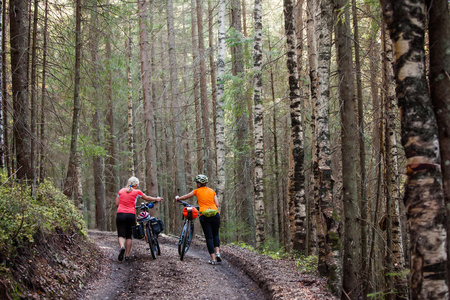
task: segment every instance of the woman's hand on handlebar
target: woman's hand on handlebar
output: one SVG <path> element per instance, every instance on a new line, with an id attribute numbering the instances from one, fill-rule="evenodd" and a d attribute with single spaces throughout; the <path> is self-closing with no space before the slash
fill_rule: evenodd
<path id="1" fill-rule="evenodd" d="M 179 196 L 175 196 L 175 199 L 178 203 L 180 201 L 180 197 Z"/>

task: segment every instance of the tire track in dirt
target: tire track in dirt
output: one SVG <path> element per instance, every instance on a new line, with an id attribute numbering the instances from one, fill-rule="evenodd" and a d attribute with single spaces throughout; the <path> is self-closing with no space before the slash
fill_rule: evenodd
<path id="1" fill-rule="evenodd" d="M 119 262 L 117 258 L 118 252 L 117 237 L 115 232 L 89 231 L 89 236 L 102 250 L 104 263 L 97 279 L 91 281 L 81 295 L 80 299 L 229 299 L 246 299 L 253 300 L 268 299 L 255 282 L 245 275 L 243 271 L 230 264 L 225 257 L 221 265 L 209 265 L 207 262 L 209 258 L 205 245 L 199 241 L 195 241 L 183 261 L 179 260 L 176 237 L 160 236 L 159 240 L 162 254 L 156 260 L 152 259 L 146 243 L 142 240 L 134 240 L 130 262 Z"/>

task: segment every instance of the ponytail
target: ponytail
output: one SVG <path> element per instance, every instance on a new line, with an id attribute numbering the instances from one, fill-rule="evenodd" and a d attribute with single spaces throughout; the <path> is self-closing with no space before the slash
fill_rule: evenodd
<path id="1" fill-rule="evenodd" d="M 130 185 L 129 186 L 127 190 L 127 193 L 130 193 L 132 191 L 132 187 L 134 186 Z"/>

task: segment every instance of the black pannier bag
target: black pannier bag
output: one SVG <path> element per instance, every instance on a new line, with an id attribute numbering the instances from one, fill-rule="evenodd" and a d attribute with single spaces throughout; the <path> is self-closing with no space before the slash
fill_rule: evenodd
<path id="1" fill-rule="evenodd" d="M 142 224 L 138 223 L 134 226 L 132 226 L 132 232 L 133 238 L 140 239 L 144 238 L 145 234 L 144 230 L 144 226 Z"/>
<path id="2" fill-rule="evenodd" d="M 163 221 L 154 217 L 152 217 L 149 222 L 150 222 L 150 224 L 154 233 L 157 235 L 163 231 L 164 230 L 164 226 Z"/>

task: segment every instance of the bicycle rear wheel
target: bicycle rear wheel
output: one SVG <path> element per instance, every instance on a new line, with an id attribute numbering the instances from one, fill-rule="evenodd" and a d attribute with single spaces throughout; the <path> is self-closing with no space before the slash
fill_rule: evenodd
<path id="1" fill-rule="evenodd" d="M 161 254 L 161 252 L 158 239 L 157 238 L 156 236 L 154 240 L 155 244 L 155 249 L 158 256 L 162 255 Z"/>
<path id="2" fill-rule="evenodd" d="M 147 239 L 149 246 L 152 258 L 155 259 L 156 259 L 155 244 L 153 237 L 153 234 L 151 228 L 150 230 L 150 225 L 148 222 L 146 226 L 146 231 Z"/>

